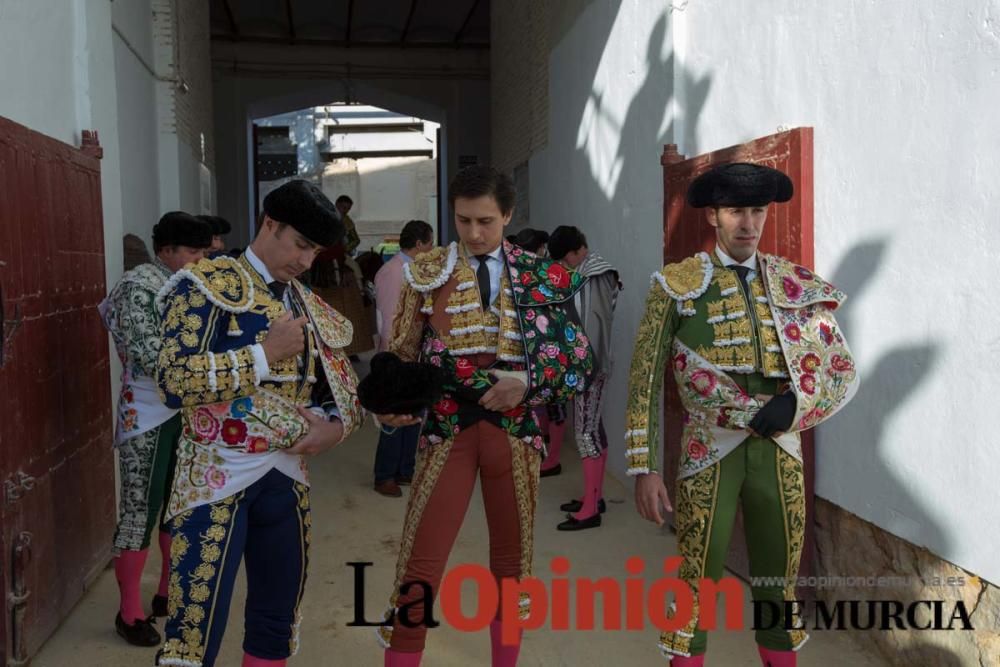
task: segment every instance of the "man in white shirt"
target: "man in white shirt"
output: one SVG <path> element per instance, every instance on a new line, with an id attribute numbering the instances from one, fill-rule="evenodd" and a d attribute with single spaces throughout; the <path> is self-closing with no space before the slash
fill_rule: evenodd
<path id="1" fill-rule="evenodd" d="M 411 219 L 402 229 L 399 240 L 400 251 L 381 267 L 375 277 L 376 303 L 379 337 L 379 351 L 387 351 L 393 317 L 396 311 L 403 284 L 403 270 L 417 255 L 429 251 L 433 246 L 433 229 L 425 221 Z M 374 462 L 374 491 L 389 498 L 402 496 L 400 485 L 410 485 L 414 471 L 416 448 L 421 426 L 415 424 L 381 432 Z"/>

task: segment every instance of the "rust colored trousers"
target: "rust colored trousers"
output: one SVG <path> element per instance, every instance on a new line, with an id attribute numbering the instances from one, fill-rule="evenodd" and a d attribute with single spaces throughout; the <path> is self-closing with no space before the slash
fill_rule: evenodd
<path id="1" fill-rule="evenodd" d="M 430 446 L 418 454 L 417 470 L 409 499 L 400 551 L 393 607 L 397 609 L 424 596 L 421 586 L 412 586 L 405 595 L 398 595 L 400 584 L 417 581 L 428 582 L 436 599 L 450 552 L 463 522 L 478 476 L 480 480 L 489 533 L 489 567 L 499 586 L 502 578 L 511 577 L 519 579 L 530 574 L 531 545 L 540 456 L 523 443 L 509 437 L 505 431 L 485 421 L 481 421 L 463 430 L 453 441 Z M 401 624 L 397 618 L 392 629 L 390 647 L 401 652 L 423 651 L 427 629 L 424 625 L 411 628 Z M 415 620 L 423 618 L 423 602 L 418 602 L 409 608 L 408 616 Z"/>

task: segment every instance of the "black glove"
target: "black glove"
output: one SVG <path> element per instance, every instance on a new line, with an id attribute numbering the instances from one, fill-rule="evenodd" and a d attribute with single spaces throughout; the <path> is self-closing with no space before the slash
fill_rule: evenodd
<path id="1" fill-rule="evenodd" d="M 775 396 L 763 406 L 750 422 L 749 428 L 761 436 L 767 438 L 771 437 L 774 433 L 787 431 L 792 425 L 796 409 L 796 397 L 791 391 Z"/>

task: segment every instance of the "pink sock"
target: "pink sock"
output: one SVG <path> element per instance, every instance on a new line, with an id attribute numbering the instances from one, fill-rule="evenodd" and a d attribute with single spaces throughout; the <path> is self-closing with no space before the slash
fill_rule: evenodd
<path id="1" fill-rule="evenodd" d="M 768 649 L 758 645 L 758 650 L 764 667 L 796 667 L 797 660 L 796 653 L 790 650 L 779 651 Z"/>
<path id="2" fill-rule="evenodd" d="M 384 667 L 419 667 L 422 656 L 422 651 L 413 653 L 401 652 L 390 648 L 385 650 L 384 655 Z"/>
<path id="3" fill-rule="evenodd" d="M 541 464 L 541 470 L 547 470 L 560 463 L 560 451 L 566 426 L 566 420 L 559 424 L 549 421 L 547 425 L 547 431 L 549 438 L 548 454 Z"/>
<path id="4" fill-rule="evenodd" d="M 273 660 L 260 658 L 244 653 L 242 664 L 242 667 L 284 667 L 286 664 L 286 659 Z"/>
<path id="5" fill-rule="evenodd" d="M 139 551 L 123 550 L 114 560 L 114 568 L 120 592 L 120 611 L 123 621 L 130 626 L 137 620 L 146 619 L 141 600 L 141 576 L 149 549 Z"/>
<path id="6" fill-rule="evenodd" d="M 511 646 L 502 644 L 502 633 L 503 623 L 498 619 L 494 619 L 490 625 L 491 648 L 492 658 L 491 667 L 516 667 L 518 657 L 520 649 L 520 641 L 523 630 L 519 627 L 517 644 Z"/>
<path id="7" fill-rule="evenodd" d="M 607 449 L 604 449 L 599 457 L 593 458 L 589 457 L 582 460 L 582 464 L 584 476 L 584 492 L 580 511 L 573 514 L 574 519 L 581 520 L 589 518 L 598 513 L 598 502 L 602 494 L 604 472 L 607 456 Z"/>
<path id="8" fill-rule="evenodd" d="M 685 656 L 674 655 L 669 663 L 670 667 L 702 667 L 704 664 L 705 657 L 703 653 L 702 655 L 692 656 L 689 657 Z"/>
<path id="9" fill-rule="evenodd" d="M 162 558 L 161 575 L 157 595 L 164 597 L 168 597 L 168 591 L 171 557 L 171 534 L 167 531 L 159 531 L 159 545 Z"/>

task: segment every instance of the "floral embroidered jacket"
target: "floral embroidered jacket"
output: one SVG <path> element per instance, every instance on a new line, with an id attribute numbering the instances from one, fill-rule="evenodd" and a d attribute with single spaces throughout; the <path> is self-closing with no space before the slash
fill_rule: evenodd
<path id="1" fill-rule="evenodd" d="M 304 355 L 271 364 L 267 375 L 260 377 L 251 346 L 264 340 L 271 322 L 287 311 L 283 302 L 274 298 L 261 276 L 244 256 L 236 260 L 226 257 L 201 261 L 176 273 L 157 298 L 164 312 L 162 332 L 163 341 L 157 364 L 159 387 L 168 406 L 181 409 L 183 424 L 178 450 L 178 461 L 167 515 L 174 516 L 194 506 L 219 500 L 242 490 L 274 468 L 303 483 L 308 483 L 304 459 L 282 452 L 307 431 L 307 424 L 295 407 L 336 407 L 343 424 L 345 438 L 362 424 L 364 416 L 356 395 L 357 378 L 343 350 L 353 336 L 350 323 L 297 280 L 289 285 L 294 314 L 308 316 Z"/>
<path id="2" fill-rule="evenodd" d="M 486 311 L 481 305 L 475 276 L 464 250 L 457 243 L 422 254 L 404 268 L 404 284 L 394 321 L 389 349 L 405 360 L 420 359 L 444 367 L 451 377 L 444 395 L 424 422 L 421 447 L 451 438 L 481 419 L 492 421 L 516 438 L 541 451 L 543 447 L 541 433 L 528 406 L 567 401 L 586 389 L 593 371 L 593 357 L 587 337 L 572 314 L 571 300 L 583 284 L 583 278 L 554 261 L 543 259 L 505 242 L 499 295 Z M 525 373 L 528 387 L 523 403 L 505 414 L 491 413 L 478 406 L 478 400 L 493 385 L 497 374 L 507 372 Z"/>
<path id="3" fill-rule="evenodd" d="M 774 436 L 778 445 L 801 460 L 799 432 L 812 427 L 830 417 L 850 400 L 858 387 L 858 377 L 851 354 L 833 313 L 847 296 L 809 270 L 776 256 L 758 254 L 759 268 L 745 290 L 734 271 L 724 267 L 716 257 L 701 253 L 654 273 L 632 360 L 626 419 L 626 451 L 629 475 L 657 472 L 659 398 L 666 364 L 670 361 L 686 416 L 682 435 L 679 477 L 690 476 L 722 459 L 748 436 L 746 426 L 770 396 L 749 396 L 733 378 L 740 375 L 771 378 L 773 385 L 788 383 L 798 402 L 791 431 Z"/>
<path id="4" fill-rule="evenodd" d="M 116 429 L 115 445 L 160 426 L 176 413 L 176 409 L 168 408 L 159 397 L 155 381 L 156 364 L 160 349 L 160 315 L 155 306 L 156 296 L 166 283 L 172 273 L 159 259 L 136 267 L 125 273 L 99 307 L 101 317 L 112 338 L 122 366 L 122 370 Z"/>

